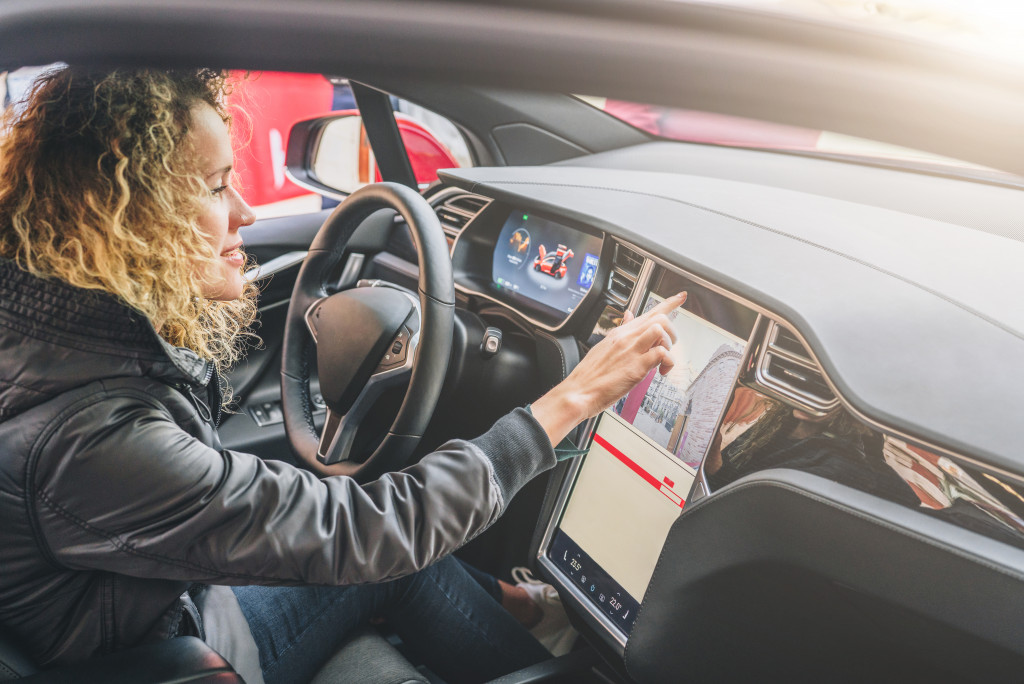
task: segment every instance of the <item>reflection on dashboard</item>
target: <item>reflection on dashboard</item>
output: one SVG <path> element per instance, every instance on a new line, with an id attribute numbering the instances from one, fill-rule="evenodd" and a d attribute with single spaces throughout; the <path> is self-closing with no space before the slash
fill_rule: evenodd
<path id="1" fill-rule="evenodd" d="M 592 333 L 585 343 L 588 348 L 592 347 L 605 338 L 610 331 L 622 324 L 624 313 L 623 309 L 614 305 L 606 305 L 594 327 Z"/>
<path id="2" fill-rule="evenodd" d="M 1024 498 L 1017 488 L 992 475 L 964 467 L 949 459 L 872 428 L 840 406 L 819 417 L 748 387 L 737 387 L 701 470 L 712 492 L 751 473 L 771 468 L 786 468 L 809 472 L 935 516 L 971 530 L 1024 548 Z"/>
<path id="3" fill-rule="evenodd" d="M 883 460 L 882 438 L 839 406 L 820 417 L 747 388 L 739 387 L 736 392 L 703 467 L 704 475 L 713 490 L 746 475 L 762 470 L 781 467 L 802 470 L 851 486 L 884 494 L 885 498 L 905 504 L 916 503 L 913 492 Z"/>
<path id="4" fill-rule="evenodd" d="M 572 312 L 594 284 L 603 239 L 527 213 L 513 211 L 506 220 L 497 239 L 492 260 L 492 280 L 496 288 L 510 291 L 561 312 Z"/>

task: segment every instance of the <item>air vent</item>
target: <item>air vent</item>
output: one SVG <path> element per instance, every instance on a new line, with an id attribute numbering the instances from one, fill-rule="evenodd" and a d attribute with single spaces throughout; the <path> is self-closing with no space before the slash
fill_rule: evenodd
<path id="1" fill-rule="evenodd" d="M 643 265 L 643 258 L 637 253 L 621 244 L 617 244 L 616 247 L 614 261 L 614 266 L 630 276 L 635 280 L 638 276 Z"/>
<path id="2" fill-rule="evenodd" d="M 621 244 L 616 243 L 611 273 L 609 277 L 608 288 L 608 293 L 624 307 L 628 304 L 642 268 L 644 259 L 641 255 Z"/>
<path id="3" fill-rule="evenodd" d="M 820 368 L 797 337 L 790 331 L 773 321 L 768 328 L 767 339 L 758 362 L 757 379 L 765 387 L 782 398 L 813 414 L 823 415 L 838 405 L 838 401 L 828 385 Z"/>
<path id="4" fill-rule="evenodd" d="M 782 326 L 775 325 L 775 337 L 771 344 L 781 350 L 800 357 L 809 359 L 809 356 L 803 345 L 794 334 Z"/>
<path id="5" fill-rule="evenodd" d="M 447 236 L 451 239 L 456 238 L 470 221 L 489 203 L 489 199 L 476 195 L 461 192 L 448 197 L 439 205 L 435 206 L 435 211 Z"/>

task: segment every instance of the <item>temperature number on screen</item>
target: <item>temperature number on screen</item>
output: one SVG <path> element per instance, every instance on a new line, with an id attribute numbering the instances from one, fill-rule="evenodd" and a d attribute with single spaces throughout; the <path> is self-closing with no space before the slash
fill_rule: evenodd
<path id="1" fill-rule="evenodd" d="M 581 570 L 582 566 L 580 562 L 574 558 L 569 561 L 570 565 L 575 572 Z"/>
<path id="2" fill-rule="evenodd" d="M 609 604 L 614 611 L 619 611 L 624 605 L 620 602 L 614 597 L 609 597 Z"/>

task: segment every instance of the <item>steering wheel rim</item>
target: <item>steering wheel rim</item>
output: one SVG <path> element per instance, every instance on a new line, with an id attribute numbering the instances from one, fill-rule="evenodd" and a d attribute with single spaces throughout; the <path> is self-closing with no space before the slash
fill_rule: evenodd
<path id="1" fill-rule="evenodd" d="M 282 354 L 282 411 L 288 440 L 301 462 L 320 476 L 347 475 L 366 482 L 405 465 L 423 435 L 440 395 L 448 365 L 454 318 L 455 292 L 447 242 L 433 209 L 417 192 L 394 182 L 368 185 L 349 196 L 330 214 L 314 239 L 297 277 L 287 313 Z M 374 281 L 377 292 L 369 293 L 369 287 L 328 294 L 327 278 L 337 270 L 354 230 L 371 214 L 387 207 L 400 213 L 412 232 L 419 263 L 418 293 L 401 294 L 398 287 Z M 351 435 L 379 389 L 407 379 L 409 383 L 403 402 L 382 443 L 362 463 L 350 460 Z M 320 370 L 321 392 L 328 404 L 328 422 L 320 435 L 313 424 L 313 404 L 309 387 L 311 356 L 315 349 L 319 365 L 329 358 L 329 367 L 355 350 L 368 352 L 365 358 L 344 360 L 356 366 Z M 399 340 L 404 339 L 406 360 L 402 368 L 387 368 L 384 358 Z M 361 321 L 372 339 L 368 342 L 355 335 L 350 319 Z M 407 314 L 402 310 L 404 299 L 418 303 L 418 310 Z M 325 382 L 345 383 L 346 387 L 325 387 Z M 319 329 L 323 338 L 314 337 Z"/>

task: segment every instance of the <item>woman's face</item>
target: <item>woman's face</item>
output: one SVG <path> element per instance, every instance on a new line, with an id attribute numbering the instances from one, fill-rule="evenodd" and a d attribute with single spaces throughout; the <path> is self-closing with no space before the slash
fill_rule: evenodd
<path id="1" fill-rule="evenodd" d="M 204 234 L 219 256 L 215 266 L 202 274 L 202 288 L 204 298 L 228 302 L 241 296 L 244 284 L 241 268 L 244 263 L 244 254 L 240 251 L 242 240 L 238 231 L 243 226 L 252 224 L 255 219 L 254 213 L 231 184 L 233 154 L 228 127 L 217 112 L 206 103 L 199 103 L 192 108 L 193 127 L 190 133 L 203 178 L 209 192 L 198 220 Z"/>

